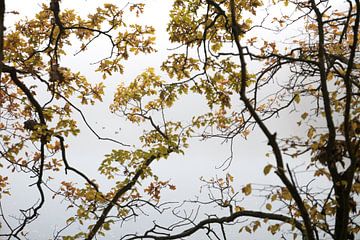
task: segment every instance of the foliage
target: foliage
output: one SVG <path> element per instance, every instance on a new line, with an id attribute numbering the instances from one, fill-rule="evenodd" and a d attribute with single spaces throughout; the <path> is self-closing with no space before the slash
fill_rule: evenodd
<path id="1" fill-rule="evenodd" d="M 359 232 L 360 156 L 360 129 L 359 86 L 360 63 L 359 48 L 360 1 L 248 0 L 174 0 L 167 29 L 170 41 L 180 47 L 162 63 L 160 74 L 151 66 L 129 83 L 121 83 L 116 90 L 110 112 L 121 116 L 136 126 L 144 127 L 139 146 L 134 147 L 113 139 L 100 137 L 90 126 L 80 108 L 75 103 L 78 98 L 83 105 L 93 105 L 104 97 L 104 81 L 94 83 L 78 72 L 65 66 L 61 60 L 75 40 L 79 44 L 81 53 L 94 46 L 96 38 L 103 37 L 108 39 L 111 49 L 110 56 L 97 62 L 97 72 L 102 73 L 104 79 L 116 72 L 123 73 L 123 61 L 140 53 L 153 54 L 155 41 L 154 28 L 125 22 L 124 15 L 126 11 L 139 16 L 146 7 L 140 3 L 127 4 L 123 9 L 111 4 L 106 4 L 84 18 L 73 10 L 61 9 L 59 0 L 52 0 L 33 18 L 20 21 L 10 30 L 1 30 L 1 60 L 0 111 L 1 167 L 13 168 L 14 174 L 25 173 L 36 179 L 39 200 L 30 209 L 22 210 L 18 225 L 11 226 L 2 212 L 5 232 L 0 235 L 20 239 L 26 234 L 27 226 L 36 219 L 47 198 L 44 174 L 62 170 L 73 172 L 84 179 L 86 186 L 80 187 L 73 182 L 62 181 L 60 190 L 55 192 L 55 196 L 66 200 L 77 211 L 65 224 L 85 224 L 89 229 L 70 236 L 60 232 L 54 237 L 66 239 L 92 239 L 97 235 L 104 235 L 114 224 L 128 220 L 142 213 L 142 209 L 150 206 L 161 211 L 161 190 L 165 188 L 176 190 L 174 186 L 152 174 L 151 164 L 156 160 L 166 159 L 171 154 L 183 154 L 191 138 L 199 133 L 204 139 L 220 138 L 233 144 L 235 139 L 240 137 L 247 139 L 255 127 L 262 132 L 270 149 L 268 156 L 271 162 L 258 172 L 265 175 L 276 174 L 281 184 L 277 185 L 246 183 L 239 190 L 233 186 L 234 177 L 228 173 L 224 178 L 202 179 L 210 191 L 208 202 L 194 201 L 193 204 L 217 206 L 226 211 L 225 215 L 210 215 L 202 220 L 188 215 L 184 217 L 172 211 L 181 220 L 168 227 L 155 223 L 154 227 L 142 234 L 129 233 L 121 239 L 182 239 L 204 230 L 210 239 L 227 239 L 224 226 L 235 225 L 241 231 L 253 233 L 265 225 L 271 234 L 291 235 L 295 239 L 301 235 L 303 239 L 354 239 Z M 98 169 L 101 174 L 115 183 L 109 191 L 69 164 L 66 157 L 66 139 L 70 134 L 75 136 L 81 132 L 73 115 L 80 113 L 87 127 L 101 140 L 108 140 L 118 144 L 104 159 Z M 166 110 L 173 109 L 177 100 L 198 95 L 206 100 L 207 113 L 193 116 L 191 123 L 166 120 Z M 287 120 L 295 117 L 298 135 L 274 129 L 273 124 L 276 117 Z M 239 199 L 254 197 L 259 193 L 264 199 L 264 211 L 248 209 Z M 0 193 L 2 198 L 11 193 L 8 188 L 8 176 L 0 175 Z M 313 174 L 312 178 L 299 181 L 298 170 L 294 168 L 294 163 L 301 163 L 304 171 Z M 2 17 L 6 17 L 3 0 Z M 148 186 L 141 186 L 147 180 L 151 181 Z M 271 33 L 279 34 L 274 40 Z M 253 219 L 244 223 L 240 219 Z M 319 190 L 317 184 L 326 186 Z"/>

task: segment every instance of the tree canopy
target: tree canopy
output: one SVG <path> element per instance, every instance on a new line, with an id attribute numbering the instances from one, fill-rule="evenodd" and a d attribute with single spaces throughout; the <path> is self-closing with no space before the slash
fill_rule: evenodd
<path id="1" fill-rule="evenodd" d="M 96 109 L 106 94 L 107 79 L 124 73 L 125 62 L 141 54 L 154 55 L 156 51 L 156 28 L 131 21 L 146 11 L 146 1 L 101 5 L 93 12 L 81 14 L 75 9 L 64 9 L 60 0 L 43 1 L 40 11 L 19 21 L 8 23 L 6 19 L 19 12 L 6 10 L 6 0 L 0 0 L 0 7 L 0 218 L 0 237 L 6 239 L 27 239 L 42 214 L 41 210 L 48 201 L 55 201 L 75 210 L 50 239 L 94 239 L 105 235 L 114 228 L 120 228 L 122 234 L 113 239 L 185 239 L 194 236 L 212 239 L 229 239 L 230 232 L 248 233 L 252 234 L 261 229 L 269 231 L 275 238 L 312 240 L 319 239 L 354 239 L 359 236 L 360 152 L 360 122 L 359 91 L 360 57 L 359 48 L 360 0 L 173 0 L 167 27 L 169 40 L 174 47 L 160 67 L 149 65 L 133 79 L 119 81 L 108 110 L 119 119 L 119 127 L 130 123 L 132 128 L 142 131 L 137 142 L 127 141 L 125 136 L 114 138 L 103 137 L 91 124 L 83 109 L 92 107 L 101 114 L 104 109 Z M 233 154 L 234 149 L 244 150 L 238 140 L 247 141 L 255 130 L 261 132 L 262 138 L 259 142 L 269 151 L 263 159 L 242 159 L 244 168 L 255 161 L 263 162 L 264 168 L 252 173 L 278 177 L 278 182 L 250 183 L 243 182 L 240 188 L 235 187 L 235 181 L 242 181 L 235 172 L 223 173 L 222 177 L 201 180 L 209 191 L 206 201 L 198 199 L 172 204 L 162 201 L 161 192 L 165 189 L 176 190 L 176 186 L 154 173 L 153 165 L 171 156 L 185 155 L 195 139 L 207 140 L 218 139 L 230 145 L 230 157 L 224 161 L 224 168 L 241 158 L 240 154 Z M 99 174 L 94 176 L 71 164 L 68 148 L 76 148 L 76 142 L 67 143 L 69 138 L 76 138 L 84 131 L 89 131 L 101 141 L 111 142 L 114 148 L 106 154 L 97 168 Z M 9 214 L 3 201 L 11 198 L 11 180 L 15 178 L 30 178 L 33 183 L 22 188 L 35 189 L 36 197 L 29 207 Z M 177 220 L 166 226 L 154 217 L 153 227 L 143 232 L 128 232 L 122 224 L 145 215 L 149 207 L 161 214 L 170 213 Z M 70 58 L 76 48 L 75 56 L 82 55 L 85 59 L 90 49 L 108 49 L 108 54 L 91 65 L 101 77 L 95 80 L 64 60 Z M 203 104 L 204 113 L 195 113 L 187 120 L 171 117 L 179 108 L 175 105 L 185 98 L 203 100 L 192 104 Z M 179 209 L 186 211 L 185 202 L 200 207 L 215 206 L 219 210 L 205 214 L 180 214 Z M 255 209 L 245 204 L 244 199 L 256 199 L 260 206 Z M 85 226 L 79 231 L 68 230 L 73 225 Z M 102 183 L 101 178 L 107 178 L 112 187 Z M 105 39 L 107 46 L 99 45 L 98 39 Z"/>

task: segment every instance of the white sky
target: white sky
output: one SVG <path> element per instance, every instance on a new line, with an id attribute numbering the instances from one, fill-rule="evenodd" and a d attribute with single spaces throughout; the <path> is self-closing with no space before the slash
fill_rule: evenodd
<path id="1" fill-rule="evenodd" d="M 267 150 L 267 143 L 259 132 L 255 131 L 246 142 L 241 139 L 236 140 L 234 144 L 234 160 L 229 169 L 224 172 L 216 168 L 229 156 L 229 145 L 221 145 L 219 140 L 213 140 L 206 142 L 191 141 L 192 144 L 184 156 L 173 156 L 166 160 L 161 160 L 153 165 L 153 169 L 164 180 L 171 179 L 173 184 L 177 185 L 177 190 L 173 192 L 166 192 L 164 196 L 165 200 L 181 200 L 192 199 L 194 195 L 199 195 L 200 182 L 198 177 L 203 176 L 207 177 L 216 176 L 223 177 L 227 172 L 231 172 L 235 177 L 235 186 L 240 191 L 242 185 L 251 182 L 278 183 L 274 175 L 264 178 L 262 171 L 264 166 L 272 161 L 264 156 Z M 124 127 L 121 120 L 109 113 L 107 106 L 112 99 L 112 93 L 117 83 L 130 80 L 149 66 L 159 67 L 166 55 L 172 53 L 166 49 L 171 47 L 167 40 L 166 27 L 171 1 L 163 0 L 148 0 L 145 15 L 140 19 L 148 24 L 156 27 L 159 52 L 153 55 L 132 57 L 125 65 L 125 72 L 123 76 L 117 75 L 105 81 L 109 86 L 104 103 L 89 107 L 83 108 L 91 125 L 104 137 L 115 137 L 124 142 L 131 143 L 141 127 Z M 100 143 L 85 127 L 78 138 L 72 138 L 69 143 L 68 158 L 70 163 L 92 176 L 97 174 L 96 170 L 104 155 L 116 146 L 105 143 Z M 63 207 L 57 205 L 55 201 L 48 199 L 39 219 L 35 223 L 30 225 L 31 231 L 30 238 L 41 240 L 51 236 L 55 226 L 61 227 L 60 219 L 66 217 Z M 28 190 L 23 179 L 14 179 L 13 196 L 4 208 L 8 210 L 8 214 L 15 215 L 18 208 L 26 208 L 29 198 L 34 198 L 33 192 Z M 104 51 L 99 44 L 88 53 L 69 58 L 67 64 L 75 69 L 79 68 L 89 79 L 93 78 L 98 79 L 99 75 L 94 74 L 89 63 L 96 59 L 99 53 Z M 13 10 L 19 11 L 21 16 L 25 15 L 30 16 L 39 9 L 39 4 L 46 1 L 24 0 L 6 1 L 8 11 Z M 89 12 L 102 2 L 111 2 L 121 4 L 126 1 L 62 0 L 62 8 L 73 8 L 82 12 Z M 204 110 L 202 106 L 194 104 L 198 99 L 195 98 L 181 100 L 176 107 L 179 111 L 171 117 L 180 118 L 187 117 L 191 111 L 196 113 Z M 288 131 L 294 121 L 288 118 L 287 122 L 273 122 L 278 131 Z M 127 232 L 134 229 L 141 230 L 145 225 L 131 222 L 124 225 Z M 261 206 L 262 202 L 249 203 L 251 207 Z M 11 25 L 14 19 L 5 21 L 7 25 Z M 98 182 L 107 182 L 99 177 Z M 108 237 L 116 235 L 109 235 L 106 239 L 117 239 Z M 254 239 L 255 235 L 251 237 L 245 234 L 250 239 Z M 120 134 L 113 134 L 120 129 Z M 114 234 L 120 231 L 116 230 Z"/>

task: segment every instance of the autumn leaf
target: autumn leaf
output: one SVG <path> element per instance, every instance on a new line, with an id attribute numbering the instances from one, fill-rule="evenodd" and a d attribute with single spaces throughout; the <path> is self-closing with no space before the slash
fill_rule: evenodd
<path id="1" fill-rule="evenodd" d="M 251 194 L 252 190 L 251 184 L 247 184 L 246 186 L 242 188 L 242 192 L 247 196 Z"/>
<path id="2" fill-rule="evenodd" d="M 314 127 L 311 126 L 307 133 L 307 137 L 310 139 L 313 138 L 315 131 L 316 131 Z"/>
<path id="3" fill-rule="evenodd" d="M 270 164 L 269 164 L 265 166 L 263 170 L 263 172 L 265 176 L 268 175 L 273 166 Z"/>
<path id="4" fill-rule="evenodd" d="M 294 96 L 294 101 L 298 104 L 299 104 L 301 99 L 299 94 L 297 92 Z"/>
<path id="5" fill-rule="evenodd" d="M 266 205 L 266 209 L 270 211 L 272 210 L 272 205 L 268 203 Z"/>
<path id="6" fill-rule="evenodd" d="M 235 212 L 240 212 L 244 210 L 244 208 L 239 206 L 235 206 Z"/>
<path id="7" fill-rule="evenodd" d="M 108 222 L 104 223 L 103 226 L 104 230 L 110 230 L 110 223 Z"/>
<path id="8" fill-rule="evenodd" d="M 288 200 L 288 201 L 292 200 L 292 197 L 288 189 L 284 188 L 282 188 L 281 195 L 280 194 L 281 198 L 285 199 L 283 200 Z"/>
<path id="9" fill-rule="evenodd" d="M 301 116 L 301 117 L 304 121 L 308 116 L 308 113 L 306 112 L 304 112 Z"/>

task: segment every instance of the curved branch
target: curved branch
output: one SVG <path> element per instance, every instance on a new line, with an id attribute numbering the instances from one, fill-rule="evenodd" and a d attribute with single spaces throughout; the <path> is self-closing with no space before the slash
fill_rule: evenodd
<path id="1" fill-rule="evenodd" d="M 27 88 L 25 84 L 20 81 L 17 75 L 18 71 L 16 68 L 1 63 L 1 65 L 3 72 L 9 73 L 12 80 L 15 84 L 18 87 L 22 90 L 28 99 L 35 109 L 35 110 L 38 115 L 40 122 L 42 125 L 46 125 L 45 116 L 44 118 L 43 110 L 39 103 L 34 97 L 30 90 Z"/>
<path id="2" fill-rule="evenodd" d="M 236 21 L 236 12 L 234 0 L 230 0 L 230 6 L 232 22 L 232 30 L 235 43 L 239 54 L 239 58 L 241 69 L 241 82 L 240 97 L 249 111 L 251 115 L 264 133 L 268 140 L 268 145 L 270 145 L 275 156 L 276 161 L 277 165 L 277 169 L 276 173 L 287 188 L 294 199 L 303 219 L 306 231 L 303 233 L 310 239 L 315 239 L 310 217 L 299 193 L 296 187 L 291 182 L 286 175 L 284 165 L 282 154 L 278 144 L 276 140 L 276 133 L 271 133 L 270 131 L 263 121 L 259 116 L 249 100 L 246 95 L 246 83 L 248 78 L 247 73 L 247 66 L 242 46 L 241 46 L 239 37 L 241 33 Z"/>
<path id="3" fill-rule="evenodd" d="M 38 212 L 43 205 L 45 201 L 45 197 L 44 192 L 41 185 L 42 183 L 43 172 L 45 157 L 45 146 L 47 142 L 47 138 L 46 134 L 42 134 L 40 141 L 41 143 L 40 150 L 40 163 L 38 177 L 36 184 L 40 195 L 40 201 L 36 207 L 32 207 L 32 213 L 28 216 L 24 214 L 25 217 L 22 223 L 18 226 L 13 235 L 15 237 L 24 229 L 26 225 L 38 216 Z M 18 87 L 22 90 L 32 105 L 35 109 L 36 113 L 37 113 L 41 124 L 46 126 L 46 123 L 42 108 L 29 89 L 25 84 L 20 81 L 17 75 L 17 70 L 13 67 L 8 66 L 2 63 L 1 62 L 2 70 L 5 72 L 9 73 L 12 80 L 15 84 Z"/>
<path id="4" fill-rule="evenodd" d="M 104 141 L 108 141 L 127 147 L 131 146 L 127 144 L 126 144 L 111 138 L 105 137 L 100 136 L 93 128 L 88 122 L 83 112 L 65 97 L 59 93 L 57 92 L 55 92 L 55 94 L 62 98 L 65 101 L 80 114 L 82 119 L 89 130 L 100 140 Z"/>
<path id="5" fill-rule="evenodd" d="M 302 223 L 299 222 L 292 218 L 282 215 L 278 214 L 268 213 L 257 211 L 251 211 L 246 210 L 242 211 L 236 212 L 228 216 L 219 218 L 215 217 L 206 219 L 201 221 L 193 227 L 186 230 L 178 234 L 173 235 L 161 236 L 149 235 L 139 236 L 135 236 L 128 238 L 123 238 L 127 240 L 140 239 L 147 239 L 162 240 L 181 239 L 189 236 L 202 229 L 207 225 L 212 224 L 219 224 L 230 223 L 240 217 L 252 217 L 262 219 L 266 219 L 284 222 L 284 223 L 288 223 L 292 225 L 300 231 L 302 232 L 304 231 Z"/>
<path id="6" fill-rule="evenodd" d="M 62 136 L 58 135 L 54 136 L 57 137 L 59 139 L 60 143 L 62 158 L 63 161 L 65 166 L 65 173 L 66 175 L 68 170 L 69 170 L 74 172 L 86 180 L 86 182 L 90 185 L 98 192 L 99 192 L 98 186 L 92 181 L 83 173 L 75 168 L 71 167 L 68 162 L 66 156 L 66 152 L 64 143 L 64 139 Z"/>
<path id="7" fill-rule="evenodd" d="M 1 0 L 0 3 L 0 63 L 2 63 L 4 58 L 3 48 L 4 46 L 4 30 L 5 30 L 4 26 L 5 8 L 5 0 Z M 2 65 L 0 65 L 0 78 L 1 80 L 2 69 Z"/>
<path id="8" fill-rule="evenodd" d="M 127 184 L 121 188 L 117 190 L 117 191 L 112 199 L 108 205 L 106 206 L 98 220 L 97 220 L 95 224 L 91 229 L 86 239 L 87 240 L 89 240 L 93 239 L 104 223 L 109 213 L 116 204 L 117 206 L 117 202 L 120 198 L 122 196 L 132 188 L 136 183 L 144 172 L 145 169 L 149 167 L 152 162 L 161 156 L 153 155 L 146 159 L 143 164 Z M 173 150 L 173 149 L 169 148 L 167 154 L 170 154 Z"/>

